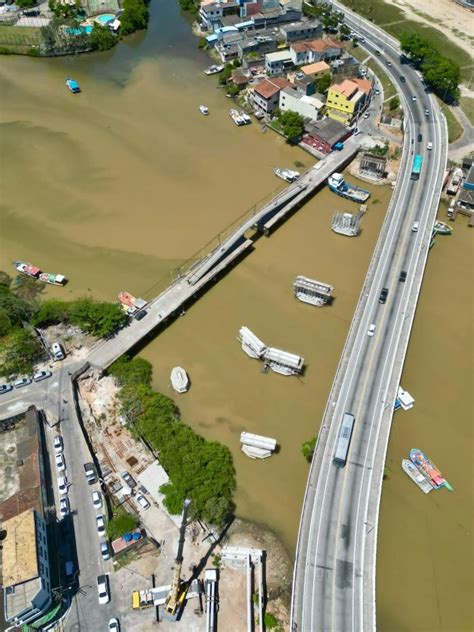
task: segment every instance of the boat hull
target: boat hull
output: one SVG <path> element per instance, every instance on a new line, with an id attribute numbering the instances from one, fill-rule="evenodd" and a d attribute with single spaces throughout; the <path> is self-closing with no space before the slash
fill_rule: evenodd
<path id="1" fill-rule="evenodd" d="M 349 190 L 337 189 L 336 187 L 329 185 L 330 190 L 334 193 L 344 198 L 358 203 L 362 203 L 366 201 L 370 197 L 370 193 L 365 191 L 361 189 L 347 189 Z"/>
<path id="2" fill-rule="evenodd" d="M 189 388 L 189 378 L 185 370 L 181 367 L 175 367 L 171 372 L 171 382 L 173 387 L 175 391 L 181 394 L 186 392 Z"/>
<path id="3" fill-rule="evenodd" d="M 433 483 L 427 477 L 423 472 L 410 461 L 406 459 L 402 459 L 402 468 L 405 472 L 418 487 L 426 494 L 434 489 Z"/>

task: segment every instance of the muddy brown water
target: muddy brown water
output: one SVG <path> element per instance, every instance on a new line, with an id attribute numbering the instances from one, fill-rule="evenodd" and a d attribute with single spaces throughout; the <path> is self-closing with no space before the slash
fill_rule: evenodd
<path id="1" fill-rule="evenodd" d="M 284 185 L 272 175 L 273 166 L 308 167 L 314 162 L 308 154 L 288 146 L 273 133 L 262 134 L 257 124 L 237 129 L 228 116 L 229 101 L 201 71 L 209 63 L 189 33 L 189 26 L 172 3 L 153 9 L 150 29 L 107 54 L 50 60 L 4 57 L 0 60 L 2 161 L 1 236 L 0 268 L 10 271 L 12 259 L 30 260 L 46 270 L 66 274 L 71 280 L 66 288 L 48 288 L 47 294 L 64 297 L 88 295 L 113 301 L 120 289 L 149 297 L 168 284 L 176 268 L 255 204 Z M 329 221 L 336 210 L 355 212 L 358 208 L 323 189 L 269 238 L 260 238 L 254 251 L 140 353 L 153 363 L 155 388 L 173 396 L 168 376 L 173 365 L 185 366 L 193 383 L 188 394 L 176 397 L 184 419 L 207 438 L 221 441 L 231 448 L 237 474 L 237 509 L 239 516 L 270 526 L 293 553 L 308 469 L 299 449 L 303 441 L 316 434 L 358 295 L 390 196 L 389 188 L 368 187 L 373 192 L 358 240 L 332 234 Z M 473 237 L 461 218 L 452 237 L 439 237 L 430 257 L 402 383 L 417 398 L 414 410 L 395 414 L 387 464 L 390 476 L 384 484 L 378 554 L 378 618 L 380 630 L 470 630 L 469 601 L 473 578 L 467 560 L 471 550 L 472 508 L 472 407 L 468 383 L 472 368 L 472 350 L 467 342 L 472 331 L 472 302 L 465 275 Z M 241 325 L 247 325 L 266 342 L 306 357 L 307 370 L 300 379 L 260 373 L 261 364 L 243 354 L 236 336 Z M 443 490 L 424 496 L 400 470 L 399 463 L 411 447 L 420 447 L 436 462 L 456 490 L 453 494 Z M 317 310 L 294 300 L 291 284 L 298 273 L 333 284 L 336 298 L 332 307 Z M 278 438 L 280 452 L 265 462 L 251 461 L 239 451 L 239 434 L 244 430 Z M 80 96 L 69 95 L 63 82 L 72 75 L 84 88 Z M 210 108 L 210 117 L 203 117 L 197 108 L 202 102 Z"/>

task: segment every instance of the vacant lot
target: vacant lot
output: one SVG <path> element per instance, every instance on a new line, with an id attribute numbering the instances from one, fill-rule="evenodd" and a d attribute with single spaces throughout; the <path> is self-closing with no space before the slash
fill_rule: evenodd
<path id="1" fill-rule="evenodd" d="M 474 99 L 467 97 L 460 97 L 460 106 L 470 121 L 471 125 L 474 125 Z"/>
<path id="2" fill-rule="evenodd" d="M 25 54 L 32 48 L 40 45 L 41 41 L 41 29 L 37 27 L 21 27 L 0 25 L 0 48 L 4 48 L 13 53 Z"/>

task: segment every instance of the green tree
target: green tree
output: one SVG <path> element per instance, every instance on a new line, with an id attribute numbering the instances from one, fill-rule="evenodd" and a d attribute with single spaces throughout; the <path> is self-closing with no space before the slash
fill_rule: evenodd
<path id="1" fill-rule="evenodd" d="M 270 630 L 274 629 L 278 627 L 279 623 L 278 619 L 271 613 L 266 612 L 264 616 L 265 629 Z"/>
<path id="2" fill-rule="evenodd" d="M 0 352 L 0 374 L 6 376 L 32 373 L 34 362 L 39 356 L 41 352 L 41 347 L 37 339 L 29 332 L 23 329 L 16 329 L 7 336 L 2 339 L 2 348 Z"/>
<path id="3" fill-rule="evenodd" d="M 393 112 L 396 110 L 400 107 L 400 100 L 397 94 L 395 96 L 391 98 L 388 104 L 389 108 L 390 111 Z"/>
<path id="4" fill-rule="evenodd" d="M 294 141 L 299 138 L 302 134 L 304 130 L 304 118 L 299 114 L 290 110 L 284 112 L 279 114 L 279 121 L 281 125 L 284 134 L 290 142 Z"/>
<path id="5" fill-rule="evenodd" d="M 456 63 L 449 59 L 438 54 L 433 54 L 425 59 L 422 65 L 423 76 L 428 86 L 444 100 L 451 101 L 459 98 L 460 92 L 458 87 L 461 81 L 460 67 Z"/>
<path id="6" fill-rule="evenodd" d="M 301 447 L 301 450 L 304 457 L 307 461 L 311 462 L 314 452 L 316 447 L 317 439 L 318 438 L 314 437 L 309 440 L 303 443 Z"/>
<path id="7" fill-rule="evenodd" d="M 126 316 L 119 305 L 103 302 L 96 302 L 89 298 L 77 299 L 72 303 L 69 318 L 71 323 L 79 326 L 82 330 L 95 336 L 103 337 L 108 335 L 126 321 Z"/>
<path id="8" fill-rule="evenodd" d="M 70 312 L 71 304 L 67 302 L 56 299 L 48 299 L 40 304 L 39 309 L 33 318 L 33 324 L 40 326 L 47 326 L 58 323 L 63 322 L 68 320 Z"/>
<path id="9" fill-rule="evenodd" d="M 27 8 L 32 7 L 36 5 L 36 0 L 16 0 L 16 5 L 21 8 Z"/>
<path id="10" fill-rule="evenodd" d="M 10 288 L 4 285 L 0 285 L 0 313 L 4 313 L 12 326 L 21 326 L 22 322 L 27 322 L 29 321 L 34 310 L 33 306 L 28 303 L 20 297 L 15 294 Z"/>
<path id="11" fill-rule="evenodd" d="M 135 530 L 139 523 L 138 518 L 134 515 L 130 514 L 121 508 L 117 513 L 107 524 L 106 528 L 107 534 L 110 540 L 116 539 L 127 533 L 132 532 Z"/>
<path id="12" fill-rule="evenodd" d="M 225 86 L 231 77 L 233 68 L 232 64 L 227 63 L 226 65 L 225 63 L 224 70 L 220 73 L 219 80 L 219 84 L 223 86 Z"/>
<path id="13" fill-rule="evenodd" d="M 128 356 L 123 356 L 111 365 L 109 371 L 110 375 L 116 378 L 120 386 L 129 385 L 143 384 L 147 386 L 151 386 L 152 372 L 152 367 L 151 363 L 140 357 L 134 358 L 131 362 Z"/>
<path id="14" fill-rule="evenodd" d="M 120 32 L 123 36 L 139 30 L 146 29 L 147 27 L 149 16 L 149 10 L 144 0 L 124 0 L 122 5 L 123 7 L 123 12 L 120 18 L 121 24 Z"/>
<path id="15" fill-rule="evenodd" d="M 104 51 L 109 49 L 113 47 L 117 42 L 117 38 L 108 27 L 97 24 L 94 24 L 93 29 L 89 36 L 89 40 L 90 44 L 94 50 Z"/>
<path id="16" fill-rule="evenodd" d="M 227 88 L 227 94 L 233 97 L 239 94 L 240 90 L 238 86 L 233 83 L 231 83 Z"/>
<path id="17" fill-rule="evenodd" d="M 317 92 L 321 94 L 324 94 L 328 89 L 331 84 L 331 74 L 327 73 L 326 72 L 317 82 Z"/>
<path id="18" fill-rule="evenodd" d="M 343 39 L 348 39 L 350 35 L 351 29 L 345 24 L 341 24 L 339 28 L 339 34 L 342 40 Z"/>
<path id="19" fill-rule="evenodd" d="M 3 286 L 7 288 L 10 288 L 12 281 L 12 279 L 10 275 L 3 271 L 0 271 L 0 286 Z"/>

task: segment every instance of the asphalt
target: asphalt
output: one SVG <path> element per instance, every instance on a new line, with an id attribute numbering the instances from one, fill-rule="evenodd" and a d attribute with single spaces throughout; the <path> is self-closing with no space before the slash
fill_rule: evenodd
<path id="1" fill-rule="evenodd" d="M 326 408 L 308 481 L 298 540 L 292 599 L 292 632 L 369 631 L 376 629 L 375 583 L 378 518 L 384 465 L 395 399 L 421 284 L 447 156 L 447 136 L 445 124 L 433 99 L 425 92 L 418 75 L 411 67 L 401 64 L 393 40 L 371 25 L 365 28 L 360 18 L 345 17 L 350 26 L 365 35 L 368 52 L 382 51 L 382 56 L 374 56 L 397 86 L 406 115 L 404 153 L 397 185 L 368 272 Z M 344 412 L 351 412 L 356 418 L 347 463 L 344 468 L 336 468 L 332 461 Z M 425 161 L 419 181 L 409 179 L 414 153 L 420 153 Z M 378 301 L 381 287 L 390 288 L 387 300 L 383 306 Z M 407 281 L 401 284 L 398 279 L 401 270 L 408 271 Z M 375 336 L 366 336 L 370 323 L 376 324 Z M 411 230 L 414 220 L 421 222 L 417 233 Z M 434 142 L 432 151 L 425 148 L 428 141 Z M 426 107 L 431 111 L 429 118 L 423 113 Z M 400 82 L 400 76 L 406 77 L 406 83 Z M 421 132 L 423 141 L 416 140 Z"/>

